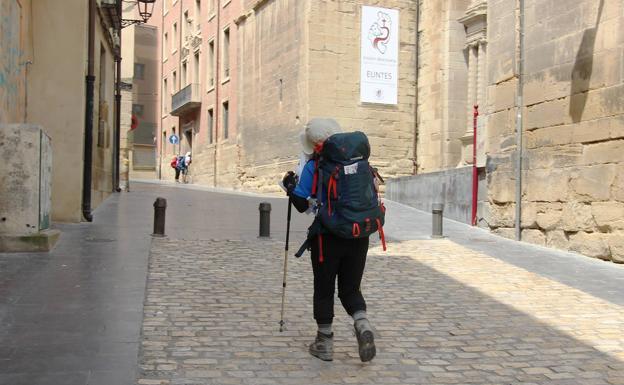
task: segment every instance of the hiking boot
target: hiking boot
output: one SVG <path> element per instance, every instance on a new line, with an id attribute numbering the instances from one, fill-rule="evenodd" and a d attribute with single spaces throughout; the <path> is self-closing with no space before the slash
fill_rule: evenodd
<path id="1" fill-rule="evenodd" d="M 324 361 L 333 361 L 333 333 L 329 335 L 324 334 L 318 331 L 315 341 L 309 345 L 309 350 L 310 354 Z"/>
<path id="2" fill-rule="evenodd" d="M 369 322 L 367 319 L 361 319 L 356 321 L 355 321 L 354 325 L 356 337 L 358 342 L 359 354 L 361 361 L 364 362 L 371 361 L 375 357 L 376 353 L 376 348 L 374 342 L 374 336 L 373 331 Z"/>

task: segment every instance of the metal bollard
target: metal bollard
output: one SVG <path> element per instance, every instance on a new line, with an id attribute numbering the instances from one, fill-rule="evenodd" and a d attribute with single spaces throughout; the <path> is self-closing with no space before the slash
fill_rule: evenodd
<path id="1" fill-rule="evenodd" d="M 443 238 L 443 214 L 444 204 L 440 203 L 434 203 L 432 206 L 432 238 Z"/>
<path id="2" fill-rule="evenodd" d="M 154 225 L 153 232 L 152 236 L 157 237 L 165 237 L 165 219 L 167 203 L 165 198 L 158 197 L 154 203 Z"/>
<path id="3" fill-rule="evenodd" d="M 262 202 L 259 206 L 259 237 L 270 237 L 270 220 L 271 204 L 267 202 Z"/>

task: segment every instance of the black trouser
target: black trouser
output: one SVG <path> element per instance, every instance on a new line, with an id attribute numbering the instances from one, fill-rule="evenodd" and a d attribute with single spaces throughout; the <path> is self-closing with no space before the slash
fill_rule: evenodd
<path id="1" fill-rule="evenodd" d="M 360 286 L 365 265 L 369 242 L 368 237 L 357 239 L 346 239 L 337 237 L 330 234 L 322 234 L 323 241 L 322 246 L 324 259 L 322 264 L 319 260 L 319 245 L 318 238 L 311 242 L 311 256 L 314 275 L 314 318 L 318 324 L 331 324 L 334 316 L 334 298 L 336 277 L 338 277 L 338 295 L 346 312 L 350 315 L 359 310 L 365 311 L 367 306 L 360 290 Z"/>
<path id="2" fill-rule="evenodd" d="M 176 167 L 175 170 L 175 180 L 179 180 L 180 170 L 180 169 Z"/>

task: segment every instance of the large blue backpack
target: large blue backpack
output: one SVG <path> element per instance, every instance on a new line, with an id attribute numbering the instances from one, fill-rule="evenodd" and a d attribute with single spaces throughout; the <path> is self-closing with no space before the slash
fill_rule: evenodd
<path id="1" fill-rule="evenodd" d="M 185 158 L 184 156 L 178 156 L 177 161 L 176 167 L 178 170 L 182 170 L 186 169 Z"/>
<path id="2" fill-rule="evenodd" d="M 379 198 L 375 182 L 376 170 L 371 167 L 368 161 L 370 154 L 370 145 L 367 137 L 364 133 L 357 131 L 348 133 L 341 133 L 330 136 L 323 144 L 322 148 L 315 162 L 315 169 L 312 194 L 319 202 L 323 202 L 317 213 L 317 218 L 322 226 L 321 237 L 323 232 L 328 232 L 343 238 L 361 238 L 366 237 L 378 231 L 385 251 L 386 249 L 383 227 L 385 216 L 385 207 Z M 320 193 L 327 196 L 320 197 Z"/>

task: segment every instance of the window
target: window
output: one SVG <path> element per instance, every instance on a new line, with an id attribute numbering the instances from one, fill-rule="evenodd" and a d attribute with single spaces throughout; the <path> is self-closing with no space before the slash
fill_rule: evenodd
<path id="1" fill-rule="evenodd" d="M 209 42 L 208 47 L 208 56 L 206 64 L 207 68 L 206 73 L 207 71 L 207 81 L 208 87 L 209 89 L 213 87 L 214 85 L 214 52 L 215 54 L 214 47 L 214 40 L 213 40 Z"/>
<path id="2" fill-rule="evenodd" d="M 201 11 L 201 0 L 195 0 L 195 11 L 194 15 L 196 28 L 198 30 L 200 29 Z"/>
<path id="3" fill-rule="evenodd" d="M 181 88 L 185 87 L 187 84 L 187 63 L 186 61 L 182 63 L 181 78 Z"/>
<path id="4" fill-rule="evenodd" d="M 171 46 L 172 52 L 175 52 L 176 50 L 177 30 L 177 23 L 174 23 L 173 26 L 172 35 L 172 39 Z"/>
<path id="5" fill-rule="evenodd" d="M 184 13 L 184 14 L 183 35 L 185 39 L 189 36 L 191 31 L 192 31 L 192 21 L 189 17 L 189 13 L 187 9 Z"/>
<path id="6" fill-rule="evenodd" d="M 172 93 L 175 93 L 177 89 L 177 75 L 176 71 L 173 71 L 172 76 L 172 86 L 171 84 L 172 89 Z"/>
<path id="7" fill-rule="evenodd" d="M 200 82 L 200 55 L 199 51 L 194 54 L 193 67 L 193 72 L 194 76 L 193 78 L 193 82 L 199 84 Z"/>
<path id="8" fill-rule="evenodd" d="M 223 32 L 223 73 L 225 78 L 229 78 L 229 55 L 230 35 L 230 31 L 228 26 Z"/>
<path id="9" fill-rule="evenodd" d="M 163 106 L 162 107 L 164 114 L 168 114 L 168 100 L 170 99 L 170 95 L 168 87 L 167 79 L 165 78 L 163 81 L 163 88 L 162 93 L 163 97 L 162 98 L 162 102 Z"/>
<path id="10" fill-rule="evenodd" d="M 132 77 L 136 80 L 143 80 L 144 78 L 145 65 L 141 63 L 134 63 L 134 77 Z"/>
<path id="11" fill-rule="evenodd" d="M 213 109 L 209 109 L 207 115 L 207 124 L 208 138 L 209 144 L 213 144 L 213 120 L 214 118 Z"/>
<path id="12" fill-rule="evenodd" d="M 168 56 L 166 50 L 169 45 L 168 37 L 168 33 L 166 31 L 163 36 L 163 59 L 164 61 L 167 57 Z"/>
<path id="13" fill-rule="evenodd" d="M 223 115 L 222 119 L 223 121 L 223 138 L 227 140 L 229 133 L 229 104 L 226 100 L 224 103 L 223 101 Z"/>

